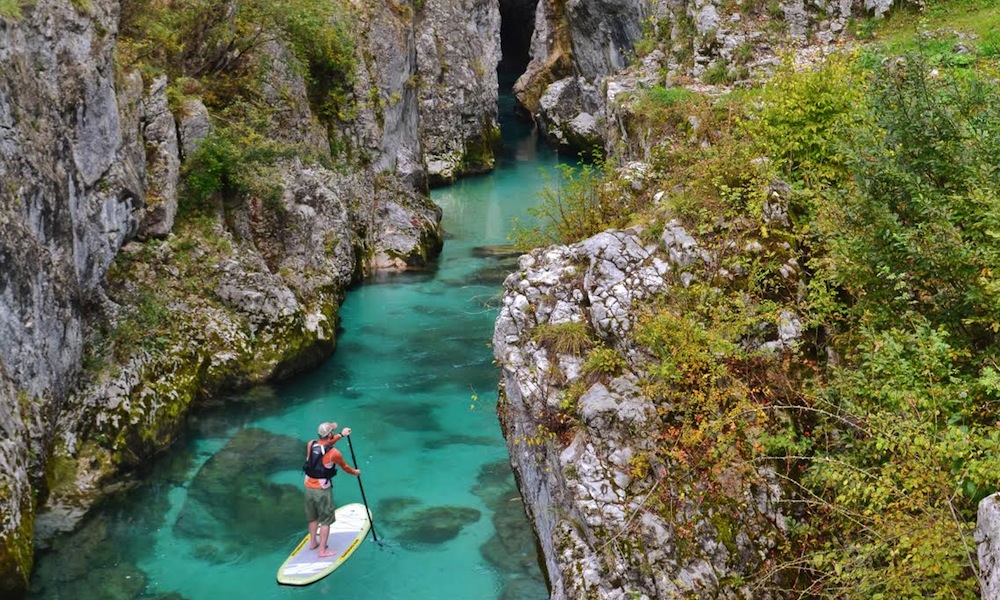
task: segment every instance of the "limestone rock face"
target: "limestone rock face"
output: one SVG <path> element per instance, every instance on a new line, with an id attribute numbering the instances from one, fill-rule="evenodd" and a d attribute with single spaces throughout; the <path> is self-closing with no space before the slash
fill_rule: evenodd
<path id="1" fill-rule="evenodd" d="M 8 373 L 34 397 L 64 394 L 80 353 L 79 298 L 95 287 L 123 241 L 136 232 L 143 194 L 133 174 L 143 172 L 143 165 L 122 165 L 123 130 L 113 78 L 112 55 L 118 4 L 101 0 L 94 3 L 93 16 L 82 16 L 69 2 L 41 1 L 18 22 L 0 28 L 0 125 L 0 173 L 7 189 L 0 203 L 0 253 L 5 267 L 0 270 L 0 337 L 5 340 L 0 352 Z"/>
<path id="2" fill-rule="evenodd" d="M 518 271 L 508 276 L 493 338 L 494 355 L 503 369 L 499 413 L 515 473 L 540 542 L 550 580 L 552 600 L 584 598 L 620 599 L 752 597 L 752 591 L 725 583 L 756 569 L 786 523 L 777 508 L 781 493 L 777 485 L 754 486 L 730 481 L 738 502 L 751 508 L 739 522 L 724 523 L 710 505 L 679 498 L 673 518 L 647 499 L 672 486 L 670 464 L 654 465 L 646 474 L 633 468 L 632 459 L 652 453 L 661 436 L 663 425 L 656 406 L 638 388 L 642 373 L 641 353 L 630 341 L 637 305 L 684 282 L 707 257 L 693 237 L 675 222 L 666 228 L 658 243 L 644 243 L 636 231 L 608 231 L 571 246 L 554 246 L 520 257 Z M 583 374 L 583 357 L 555 352 L 541 345 L 533 334 L 535 327 L 584 322 L 604 345 L 617 351 L 629 365 L 622 374 L 596 382 Z M 551 432 L 569 386 L 583 385 L 575 413 L 578 420 L 568 431 Z M 683 522 L 694 528 L 694 536 L 680 532 Z M 773 482 L 773 477 L 761 471 L 762 480 Z"/>
<path id="3" fill-rule="evenodd" d="M 634 108 L 643 90 L 651 88 L 661 82 L 662 73 L 669 61 L 665 53 L 658 49 L 652 52 L 641 60 L 613 76 L 606 78 L 605 82 L 606 92 L 602 115 L 604 125 L 605 147 L 616 148 L 623 159 L 642 159 L 648 156 L 654 147 L 662 140 L 644 124 L 641 118 L 637 118 Z"/>
<path id="4" fill-rule="evenodd" d="M 194 154 L 203 140 L 208 136 L 211 130 L 211 124 L 208 109 L 200 99 L 194 98 L 187 98 L 182 104 L 182 111 L 178 118 L 178 132 L 182 160 Z"/>
<path id="5" fill-rule="evenodd" d="M 539 101 L 549 85 L 574 74 L 574 68 L 572 50 L 572 39 L 568 22 L 560 4 L 552 0 L 540 0 L 536 3 L 534 24 L 529 53 L 531 58 L 526 70 L 515 82 L 513 90 L 518 100 L 533 116 L 539 114 Z"/>
<path id="6" fill-rule="evenodd" d="M 15 597 L 26 589 L 33 562 L 32 526 L 35 509 L 30 480 L 28 475 L 31 464 L 29 452 L 30 444 L 28 426 L 30 414 L 13 383 L 0 371 L 0 430 L 3 434 L 0 438 L 0 491 L 6 495 L 0 503 L 0 577 L 0 593 L 5 597 Z"/>
<path id="7" fill-rule="evenodd" d="M 383 176 L 376 178 L 374 199 L 372 208 L 380 225 L 373 243 L 373 252 L 366 267 L 370 271 L 404 271 L 411 268 L 422 268 L 442 250 L 443 240 L 439 225 L 442 215 L 440 207 L 418 194 L 400 179 Z"/>
<path id="8" fill-rule="evenodd" d="M 977 545 L 977 552 L 980 570 L 980 576 L 981 596 L 982 600 L 1000 600 L 1000 494 L 995 493 L 981 501 L 978 508 L 977 523 L 974 539 Z"/>
<path id="9" fill-rule="evenodd" d="M 452 182 L 461 175 L 490 171 L 494 164 L 493 146 L 499 135 L 497 120 L 498 87 L 496 70 L 500 59 L 500 25 L 499 4 L 486 0 L 425 0 L 415 7 L 390 3 L 354 3 L 360 17 L 358 28 L 362 43 L 356 56 L 362 67 L 356 71 L 354 92 L 363 108 L 341 132 L 352 150 L 371 162 L 374 172 L 393 171 L 418 188 L 428 182 L 432 185 Z"/>
<path id="10" fill-rule="evenodd" d="M 374 178 L 370 172 L 335 173 L 316 166 L 305 167 L 296 161 L 283 168 L 284 188 L 280 218 L 258 218 L 255 223 L 252 213 L 245 215 L 255 246 L 274 272 L 282 273 L 285 284 L 293 290 L 298 298 L 312 298 L 326 290 L 342 290 L 361 271 L 359 249 L 368 242 L 363 242 L 360 223 L 366 217 L 374 195 Z"/>
<path id="11" fill-rule="evenodd" d="M 777 61 L 775 39 L 787 39 L 794 44 L 832 44 L 843 38 L 850 18 L 864 16 L 880 17 L 893 5 L 919 0 L 841 0 L 830 2 L 783 1 L 772 3 L 737 3 L 714 0 L 539 0 L 535 14 L 535 27 L 531 43 L 531 62 L 513 87 L 519 102 L 536 120 L 552 143 L 570 155 L 588 150 L 594 139 L 605 141 L 605 148 L 612 148 L 617 126 L 609 98 L 635 82 L 638 64 L 656 62 L 655 68 L 645 68 L 642 87 L 668 85 L 671 78 L 698 79 L 710 84 L 732 84 L 748 78 L 753 71 L 772 67 Z M 643 37 L 644 26 L 652 35 L 647 42 L 657 47 L 654 53 L 636 57 L 636 45 Z"/>
<path id="12" fill-rule="evenodd" d="M 424 0 L 417 16 L 417 56 L 419 83 L 421 134 L 430 184 L 450 183 L 463 174 L 488 172 L 494 165 L 493 144 L 499 136 L 497 117 L 498 86 L 497 69 L 501 56 L 499 2 L 486 0 Z"/>
<path id="13" fill-rule="evenodd" d="M 514 89 L 519 101 L 539 120 L 561 133 L 557 134 L 546 128 L 562 149 L 571 152 L 590 149 L 585 146 L 591 142 L 598 127 L 596 123 L 579 123 L 574 129 L 589 132 L 582 136 L 582 146 L 570 142 L 564 134 L 566 124 L 579 120 L 586 122 L 596 117 L 598 106 L 602 106 L 599 89 L 603 78 L 625 68 L 634 53 L 633 48 L 642 35 L 641 24 L 647 13 L 647 2 L 640 0 L 539 0 L 536 10 L 535 30 L 531 42 L 531 60 L 526 71 L 517 81 Z M 551 113 L 552 101 L 543 104 L 543 98 L 563 95 L 567 85 L 564 79 L 574 76 L 576 93 L 574 99 L 558 103 L 558 114 Z"/>
<path id="14" fill-rule="evenodd" d="M 176 122 L 167 105 L 167 76 L 161 76 L 155 79 L 143 103 L 143 137 L 146 142 L 149 179 L 149 187 L 146 192 L 146 214 L 141 224 L 139 234 L 146 237 L 165 237 L 173 227 L 177 209 L 177 195 L 180 165 L 180 152 Z"/>
<path id="15" fill-rule="evenodd" d="M 538 121 L 551 145 L 568 152 L 575 151 L 584 151 L 603 147 L 602 133 L 598 127 L 595 115 L 599 114 L 600 108 L 596 101 L 596 92 L 591 84 L 581 77 L 568 77 L 554 83 L 548 87 L 539 102 L 539 109 Z"/>
<path id="16" fill-rule="evenodd" d="M 254 198 L 242 206 L 224 206 L 204 240 L 179 242 L 177 213 L 181 166 L 212 133 L 212 117 L 197 96 L 185 97 L 174 115 L 167 105 L 167 78 L 144 83 L 138 72 L 116 72 L 114 57 L 120 6 L 109 0 L 92 0 L 85 11 L 69 0 L 39 0 L 0 25 L 0 175 L 6 190 L 0 197 L 0 477 L 0 597 L 16 598 L 27 588 L 35 532 L 44 537 L 72 527 L 123 468 L 172 442 L 187 414 L 214 391 L 281 378 L 316 363 L 333 350 L 338 307 L 349 284 L 377 270 L 420 268 L 441 248 L 440 211 L 426 196 L 416 87 L 416 43 L 411 20 L 379 2 L 359 19 L 359 99 L 375 88 L 381 101 L 358 103 L 357 116 L 334 141 L 344 149 L 351 167 L 337 172 L 291 159 L 275 168 L 276 197 Z M 261 94 L 277 108 L 274 138 L 313 153 L 329 155 L 332 143 L 309 104 L 301 69 L 288 49 L 277 40 L 267 43 L 262 60 L 271 70 Z M 127 321 L 139 309 L 111 293 L 108 272 L 122 254 L 144 280 L 116 281 L 126 292 L 158 280 L 169 293 L 155 299 L 174 323 L 174 337 L 157 339 L 80 371 L 86 347 Z M 204 267 L 198 284 L 182 280 L 191 264 Z M 61 476 L 53 490 L 46 483 L 58 462 Z M 214 248 L 214 254 L 200 250 L 198 241 Z M 459 110 L 454 103 L 436 109 Z"/>
<path id="17" fill-rule="evenodd" d="M 270 41 L 265 44 L 262 61 L 268 65 L 268 75 L 262 83 L 262 93 L 268 105 L 275 108 L 275 127 L 269 133 L 269 137 L 320 155 L 328 155 L 331 149 L 326 130 L 312 110 L 309 101 L 306 83 L 302 75 L 302 65 L 287 46 L 277 41 Z M 210 125 L 207 111 L 198 99 L 188 99 L 183 107 L 183 113 L 180 119 L 185 156 L 190 156 L 195 150 L 199 141 L 207 136 Z"/>
<path id="18" fill-rule="evenodd" d="M 137 231 L 143 205 L 143 190 L 137 175 L 144 171 L 143 164 L 131 164 L 122 133 L 135 125 L 121 122 L 112 61 L 119 9 L 117 1 L 94 0 L 85 12 L 62 0 L 42 0 L 24 8 L 21 19 L 5 21 L 0 32 L 0 174 L 5 189 L 0 196 L 0 428 L 0 458 L 4 473 L 0 485 L 0 596 L 9 597 L 24 589 L 31 564 L 32 492 L 26 472 L 42 476 L 41 457 L 45 457 L 53 435 L 47 426 L 70 387 L 82 354 L 83 334 L 81 320 L 84 298 L 94 290 L 121 245 Z"/>
<path id="19" fill-rule="evenodd" d="M 592 81 L 601 76 L 617 72 L 627 65 L 633 53 L 634 44 L 642 37 L 641 24 L 647 13 L 649 3 L 639 0 L 570 0 L 564 4 L 573 42 L 574 61 L 582 77 Z"/>
<path id="20" fill-rule="evenodd" d="M 391 3 L 354 2 L 359 16 L 357 27 L 361 43 L 356 54 L 359 66 L 355 74 L 354 92 L 361 108 L 353 122 L 343 133 L 351 152 L 358 152 L 371 161 L 374 172 L 393 171 L 419 187 L 427 180 L 419 129 L 421 116 L 417 92 L 417 53 L 412 11 L 397 10 Z"/>

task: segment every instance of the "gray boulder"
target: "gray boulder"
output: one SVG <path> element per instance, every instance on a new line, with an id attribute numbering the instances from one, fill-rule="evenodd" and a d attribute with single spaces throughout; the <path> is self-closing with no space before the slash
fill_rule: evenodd
<path id="1" fill-rule="evenodd" d="M 982 600 L 1000 600 L 1000 493 L 996 493 L 982 500 L 979 504 L 974 540 L 976 544 L 980 573 L 980 584 L 982 596 Z"/>

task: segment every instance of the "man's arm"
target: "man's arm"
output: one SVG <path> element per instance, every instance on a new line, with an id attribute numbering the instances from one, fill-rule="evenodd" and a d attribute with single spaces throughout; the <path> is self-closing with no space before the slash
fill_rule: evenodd
<path id="1" fill-rule="evenodd" d="M 341 467 L 346 472 L 352 475 L 359 475 L 361 471 L 348 465 L 342 453 L 336 449 L 332 449 L 330 453 L 333 463 Z"/>

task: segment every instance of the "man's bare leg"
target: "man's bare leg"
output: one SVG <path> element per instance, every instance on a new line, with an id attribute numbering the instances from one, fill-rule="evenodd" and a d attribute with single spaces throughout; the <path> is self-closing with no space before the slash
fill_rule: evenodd
<path id="1" fill-rule="evenodd" d="M 309 538 L 310 542 L 309 549 L 315 549 L 321 546 L 320 545 L 316 538 L 317 529 L 318 525 L 318 521 L 310 521 L 308 525 L 309 525 Z"/>
<path id="2" fill-rule="evenodd" d="M 330 551 L 327 547 L 327 542 L 329 534 L 329 525 L 321 525 L 319 528 L 319 549 L 320 547 L 319 557 L 329 557 L 334 556 L 334 552 Z"/>

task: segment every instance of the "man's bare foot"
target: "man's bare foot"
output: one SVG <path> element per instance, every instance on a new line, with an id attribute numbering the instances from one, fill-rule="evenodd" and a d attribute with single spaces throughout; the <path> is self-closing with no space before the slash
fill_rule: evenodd
<path id="1" fill-rule="evenodd" d="M 318 548 L 319 548 L 319 546 L 318 542 L 314 544 L 313 544 L 308 547 L 309 550 L 314 550 Z"/>
<path id="2" fill-rule="evenodd" d="M 325 548 L 319 552 L 319 557 L 324 558 L 331 557 L 335 556 L 335 553 L 329 550 L 328 548 Z"/>

